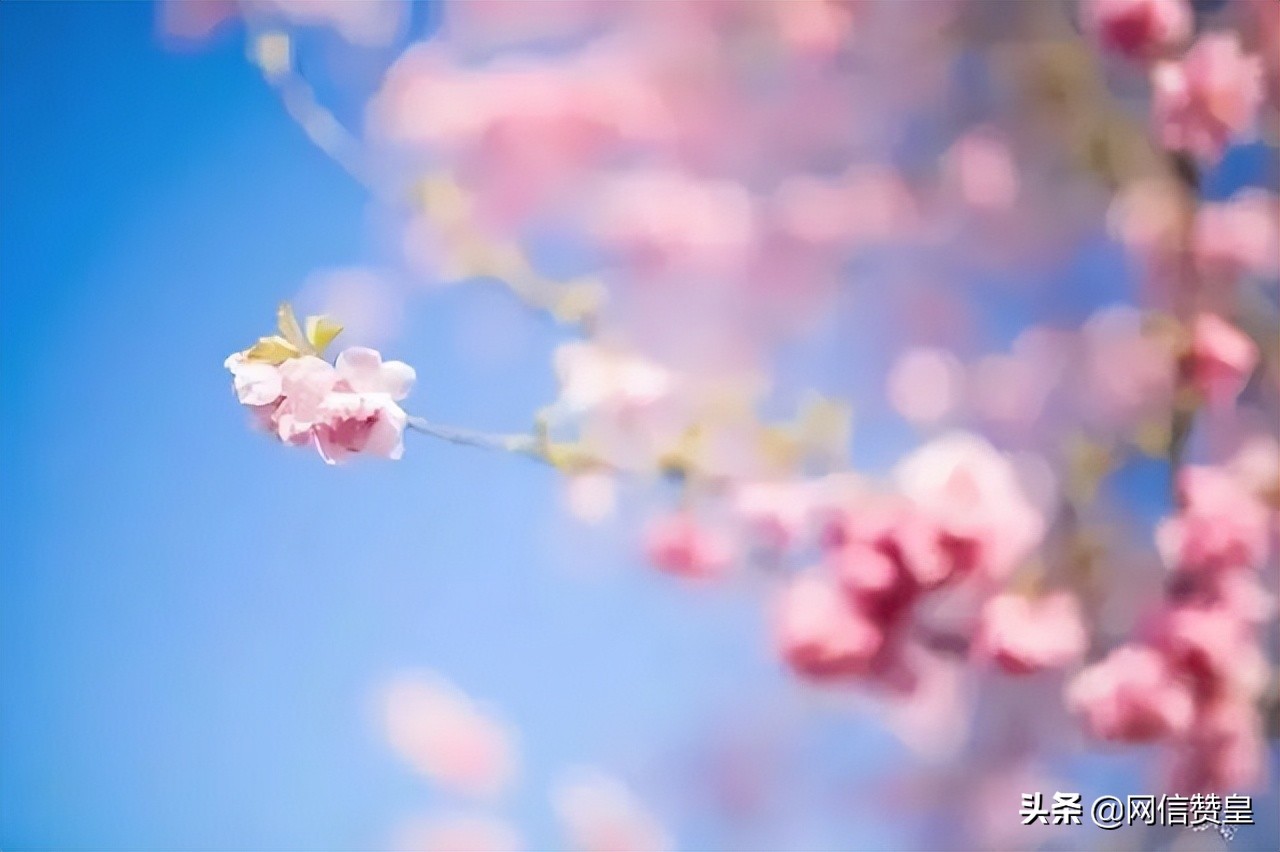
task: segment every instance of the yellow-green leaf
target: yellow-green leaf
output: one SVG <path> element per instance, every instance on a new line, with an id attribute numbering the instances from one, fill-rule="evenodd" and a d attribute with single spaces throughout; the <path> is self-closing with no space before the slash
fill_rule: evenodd
<path id="1" fill-rule="evenodd" d="M 261 337 L 255 345 L 244 352 L 246 360 L 264 362 L 277 365 L 291 358 L 298 357 L 301 353 L 290 342 L 279 336 Z"/>
<path id="2" fill-rule="evenodd" d="M 312 354 L 311 344 L 303 333 L 292 307 L 288 302 L 282 302 L 278 307 L 277 314 L 278 326 L 281 336 L 299 352 L 308 354 Z"/>
<path id="3" fill-rule="evenodd" d="M 341 333 L 344 327 L 325 316 L 309 316 L 306 321 L 306 336 L 310 344 L 318 355 L 322 355 L 327 346 Z"/>

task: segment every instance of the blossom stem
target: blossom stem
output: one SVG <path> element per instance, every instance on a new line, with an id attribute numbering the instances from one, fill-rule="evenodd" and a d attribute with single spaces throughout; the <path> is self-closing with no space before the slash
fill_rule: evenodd
<path id="1" fill-rule="evenodd" d="M 421 417 L 409 416 L 407 420 L 407 427 L 416 431 L 454 444 L 474 447 L 493 451 L 515 453 L 546 461 L 545 455 L 540 450 L 537 440 L 532 435 L 508 434 L 491 434 L 441 425 L 433 423 Z"/>

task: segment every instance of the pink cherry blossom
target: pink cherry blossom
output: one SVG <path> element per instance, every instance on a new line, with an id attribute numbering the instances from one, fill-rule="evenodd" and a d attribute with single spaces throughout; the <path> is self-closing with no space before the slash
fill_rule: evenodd
<path id="1" fill-rule="evenodd" d="M 264 362 L 247 360 L 243 353 L 234 353 L 226 359 L 223 366 L 233 374 L 233 384 L 237 397 L 242 404 L 249 406 L 268 406 L 274 404 L 281 396 L 283 392 L 281 372 L 279 366 Z"/>
<path id="2" fill-rule="evenodd" d="M 777 620 L 777 637 L 782 656 L 792 668 L 805 677 L 822 680 L 866 674 L 884 642 L 882 631 L 835 583 L 817 574 L 810 573 L 793 580 L 782 593 L 778 603 Z"/>
<path id="3" fill-rule="evenodd" d="M 850 541 L 828 555 L 827 563 L 835 577 L 848 594 L 869 614 L 874 614 L 885 624 L 899 615 L 917 598 L 920 586 L 897 553 L 882 538 L 875 544 L 858 540 Z"/>
<path id="4" fill-rule="evenodd" d="M 1202 466 L 1190 466 L 1179 472 L 1177 487 L 1181 507 L 1177 514 L 1162 521 L 1156 531 L 1156 542 L 1166 563 L 1172 570 L 1186 572 L 1216 572 L 1259 566 L 1267 555 L 1269 520 L 1267 508 L 1224 469 Z"/>
<path id="5" fill-rule="evenodd" d="M 1194 323 L 1191 347 L 1188 357 L 1191 382 L 1211 404 L 1219 407 L 1231 405 L 1246 385 L 1259 359 L 1257 346 L 1250 338 L 1234 326 L 1215 314 L 1201 314 Z"/>
<path id="6" fill-rule="evenodd" d="M 1210 33 L 1200 37 L 1180 62 L 1161 62 L 1152 71 L 1153 101 L 1153 121 L 1162 144 L 1170 150 L 1186 152 L 1207 163 L 1217 162 L 1232 139 L 1251 129 L 1262 98 L 1261 68 L 1258 58 L 1244 54 L 1238 36 L 1233 33 Z"/>
<path id="7" fill-rule="evenodd" d="M 383 724 L 386 737 L 399 755 L 416 769 L 447 788 L 473 796 L 493 796 L 506 788 L 515 776 L 517 760 L 510 731 L 502 722 L 479 707 L 457 687 L 435 675 L 402 675 L 388 685 L 383 698 Z"/>
<path id="8" fill-rule="evenodd" d="M 972 569 L 971 549 L 951 537 L 928 513 L 912 502 L 896 496 L 862 495 L 842 512 L 831 512 L 827 518 L 824 539 L 828 560 L 838 577 L 855 589 L 895 589 L 888 599 L 904 601 L 921 590 L 932 590 Z M 867 558 L 873 553 L 887 559 L 896 568 L 892 575 L 877 567 L 879 560 Z"/>
<path id="9" fill-rule="evenodd" d="M 653 520 L 646 531 L 644 550 L 650 562 L 663 571 L 688 578 L 705 579 L 721 576 L 731 567 L 733 556 L 733 543 L 723 534 L 706 526 L 696 518 L 684 511 Z"/>
<path id="10" fill-rule="evenodd" d="M 403 433 L 407 423 L 407 415 L 386 394 L 365 394 L 335 391 L 326 397 L 320 408 L 321 422 L 314 427 L 314 442 L 321 456 L 328 463 L 337 463 L 352 454 L 362 453 L 395 460 L 403 456 Z"/>
<path id="11" fill-rule="evenodd" d="M 1201 698 L 1211 698 L 1226 695 L 1256 699 L 1265 687 L 1268 676 L 1266 661 L 1258 647 L 1254 627 L 1227 608 L 1175 607 L 1163 615 L 1158 635 L 1159 646 L 1170 662 L 1195 685 Z"/>
<path id="12" fill-rule="evenodd" d="M 396 460 L 403 454 L 403 432 L 407 424 L 407 414 L 395 403 L 407 395 L 416 375 L 411 367 L 399 361 L 383 362 L 378 351 L 355 346 L 338 355 L 336 366 L 312 354 L 288 358 L 278 365 L 248 359 L 240 352 L 229 357 L 224 364 L 232 373 L 235 390 L 241 402 L 252 409 L 258 420 L 284 443 L 299 445 L 312 444 L 327 463 L 334 463 L 358 452 Z"/>
<path id="13" fill-rule="evenodd" d="M 1184 0 L 1086 0 L 1082 6 L 1082 24 L 1103 49 L 1134 60 L 1149 60 L 1182 43 L 1190 36 L 1193 22 L 1190 5 Z"/>
<path id="14" fill-rule="evenodd" d="M 618 501 L 618 483 L 615 476 L 606 472 L 590 471 L 574 475 L 566 483 L 564 495 L 566 508 L 578 520 L 588 524 L 596 524 L 604 522 L 616 513 Z"/>
<path id="15" fill-rule="evenodd" d="M 609 178 L 601 185 L 599 196 L 593 203 L 593 228 L 604 243 L 622 250 L 663 259 L 682 257 L 736 260 L 756 235 L 756 215 L 753 200 L 744 188 L 735 183 L 707 181 L 674 171 L 640 171 Z"/>
<path id="16" fill-rule="evenodd" d="M 1264 779 L 1266 772 L 1265 758 L 1267 750 L 1261 717 L 1251 702 L 1229 698 L 1211 703 L 1199 714 L 1186 739 L 1176 750 L 1169 770 L 1169 788 L 1188 793 L 1218 792 L 1223 793 L 1252 789 Z"/>
<path id="17" fill-rule="evenodd" d="M 943 420 L 956 409 L 960 402 L 964 377 L 962 368 L 957 358 L 948 351 L 934 348 L 914 348 L 906 352 L 894 362 L 887 377 L 887 392 L 889 400 L 896 411 L 913 424 L 932 424 Z"/>
<path id="18" fill-rule="evenodd" d="M 1003 594 L 989 600 L 983 607 L 975 646 L 979 656 L 992 660 L 1006 671 L 1015 674 L 1028 674 L 1051 668 L 1063 668 L 1076 662 L 1083 656 L 1087 642 L 1087 636 L 1076 598 L 1067 592 L 1056 592 L 1037 597 L 1028 597 L 1016 594 Z"/>
<path id="19" fill-rule="evenodd" d="M 962 136 L 946 154 L 946 165 L 950 178 L 964 203 L 980 211 L 996 212 L 1010 209 L 1016 201 L 1019 190 L 1019 174 L 1008 144 L 1001 134 L 990 128 L 976 128 Z"/>
<path id="20" fill-rule="evenodd" d="M 972 569 L 992 579 L 1004 578 L 1039 544 L 1044 530 L 1044 520 L 1025 494 L 1011 462 L 981 437 L 964 433 L 950 433 L 916 450 L 895 469 L 894 477 L 902 494 L 913 501 L 931 521 L 937 524 L 943 540 L 965 570 Z"/>
<path id="21" fill-rule="evenodd" d="M 351 347 L 339 354 L 334 367 L 340 380 L 346 384 L 344 389 L 363 394 L 384 394 L 394 401 L 402 400 L 408 395 L 416 379 L 416 374 L 413 368 L 403 362 L 397 361 L 384 362 L 378 351 L 365 347 Z"/>
<path id="22" fill-rule="evenodd" d="M 555 350 L 554 365 L 561 389 L 561 403 L 574 412 L 585 412 L 600 408 L 625 413 L 650 406 L 666 397 L 673 390 L 673 378 L 670 372 L 655 362 L 621 348 L 586 342 L 564 343 Z"/>
<path id="23" fill-rule="evenodd" d="M 1203 203 L 1196 216 L 1193 249 L 1198 270 L 1207 279 L 1225 284 L 1234 284 L 1241 275 L 1250 274 L 1272 279 L 1280 274 L 1280 204 L 1274 196 L 1258 191 L 1245 191 L 1225 202 Z"/>
<path id="24" fill-rule="evenodd" d="M 1280 439 L 1276 435 L 1260 432 L 1246 438 L 1237 449 L 1228 462 L 1226 467 L 1245 489 L 1259 497 L 1272 493 L 1280 493 Z"/>
<path id="25" fill-rule="evenodd" d="M 1175 360 L 1171 347 L 1143 333 L 1141 313 L 1135 309 L 1118 306 L 1102 310 L 1092 315 L 1082 330 L 1084 348 L 1082 370 L 1083 383 L 1079 390 L 1079 405 L 1102 425 L 1128 426 L 1145 417 L 1157 416 L 1171 404 L 1175 374 Z"/>
<path id="26" fill-rule="evenodd" d="M 1144 742 L 1183 733 L 1191 724 L 1194 712 L 1193 698 L 1187 686 L 1176 679 L 1174 671 L 1158 651 L 1139 645 L 1127 645 L 1116 649 L 1102 661 L 1086 668 L 1070 682 L 1066 694 L 1068 706 L 1081 717 L 1088 731 L 1099 739 L 1132 742 Z"/>
<path id="27" fill-rule="evenodd" d="M 811 497 L 801 484 L 789 482 L 746 482 L 737 488 L 733 497 L 735 511 L 754 538 L 765 546 L 780 550 L 793 545 L 805 534 L 811 512 Z"/>
<path id="28" fill-rule="evenodd" d="M 649 813 L 631 790 L 620 781 L 597 771 L 582 769 L 571 773 L 557 784 L 552 793 L 552 804 L 568 842 L 568 848 L 584 852 L 662 852 L 674 846 L 671 839 L 653 815 Z"/>
<path id="29" fill-rule="evenodd" d="M 337 371 L 326 361 L 316 356 L 307 355 L 287 360 L 280 366 L 282 391 L 281 400 L 273 414 L 273 420 L 280 441 L 293 444 L 308 444 L 314 441 L 317 428 L 328 419 L 322 407 L 329 394 L 336 389 L 339 379 Z"/>

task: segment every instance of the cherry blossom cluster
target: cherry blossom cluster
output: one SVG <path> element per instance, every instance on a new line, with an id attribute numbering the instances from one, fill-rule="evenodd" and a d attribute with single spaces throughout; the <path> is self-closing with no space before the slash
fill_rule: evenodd
<path id="1" fill-rule="evenodd" d="M 1179 512 L 1160 524 L 1156 538 L 1170 571 L 1168 602 L 1149 620 L 1146 641 L 1124 644 L 1080 673 L 1068 687 L 1068 703 L 1081 715 L 1089 732 L 1102 739 L 1126 742 L 1164 741 L 1174 746 L 1170 782 L 1175 789 L 1202 790 L 1247 789 L 1263 776 L 1262 720 L 1256 706 L 1269 681 L 1269 667 L 1260 645 L 1260 630 L 1274 615 L 1274 600 L 1260 585 L 1257 572 L 1267 557 L 1272 520 L 1265 505 L 1228 472 L 1212 467 L 1187 467 L 1179 474 Z"/>
<path id="2" fill-rule="evenodd" d="M 1025 674 L 1074 665 L 1083 655 L 1087 640 L 1079 606 L 1070 590 L 1038 587 L 1010 592 L 1009 578 L 1024 567 L 1042 541 L 1047 524 L 1041 509 L 1032 502 L 1012 461 L 977 435 L 955 432 L 934 440 L 901 462 L 887 490 L 847 474 L 791 483 L 739 483 L 729 501 L 728 521 L 737 536 L 697 521 L 688 510 L 660 521 L 649 529 L 648 555 L 661 569 L 698 579 L 723 573 L 735 555 L 731 542 L 744 541 L 766 565 L 785 565 L 816 552 L 817 562 L 787 573 L 775 600 L 775 629 L 780 656 L 801 676 L 824 683 L 860 682 L 903 694 L 915 690 L 920 657 L 938 646 L 992 662 L 1008 673 Z"/>
<path id="3" fill-rule="evenodd" d="M 1184 152 L 1209 165 L 1219 160 L 1232 139 L 1252 129 L 1263 97 L 1262 59 L 1245 54 L 1236 32 L 1212 32 L 1204 34 L 1179 56 L 1192 34 L 1193 16 L 1190 3 L 1164 0 L 1091 0 L 1084 4 L 1085 25 L 1102 48 L 1148 68 L 1153 92 L 1152 119 L 1157 137 L 1166 150 Z"/>
<path id="4" fill-rule="evenodd" d="M 1180 467 L 1178 448 L 1172 448 L 1178 510 L 1155 529 L 1156 543 L 1169 572 L 1164 603 L 1140 628 L 1142 639 L 1120 645 L 1078 674 L 1067 688 L 1067 702 L 1096 738 L 1121 742 L 1161 742 L 1169 745 L 1169 786 L 1189 791 L 1240 789 L 1259 783 L 1264 774 L 1263 722 L 1258 708 L 1271 676 L 1261 646 L 1261 629 L 1274 615 L 1274 601 L 1259 582 L 1275 532 L 1274 490 L 1277 473 L 1275 455 L 1252 456 L 1244 463 Z M 1145 263 L 1159 300 L 1181 320 L 1182 339 L 1175 352 L 1172 407 L 1190 417 L 1203 405 L 1222 422 L 1233 422 L 1236 402 L 1260 363 L 1259 347 L 1231 319 L 1238 306 L 1240 281 L 1250 275 L 1274 279 L 1280 248 L 1273 201 L 1253 192 L 1219 204 L 1198 202 L 1196 171 L 1216 165 L 1230 144 L 1253 130 L 1264 97 L 1263 58 L 1246 53 L 1236 31 L 1205 32 L 1183 53 L 1193 29 L 1190 4 L 1139 0 L 1097 0 L 1086 5 L 1087 22 L 1100 47 L 1143 66 L 1150 75 L 1153 130 L 1159 145 L 1174 158 L 1193 191 L 1190 201 L 1177 200 L 1166 185 L 1139 182 L 1120 195 L 1117 217 L 1121 235 Z M 1157 211 L 1158 197 L 1172 203 Z"/>
<path id="5" fill-rule="evenodd" d="M 312 445 L 327 463 L 333 464 L 359 452 L 396 460 L 403 456 L 403 434 L 408 417 L 397 403 L 407 396 L 417 376 L 412 368 L 400 361 L 383 361 L 378 351 L 363 347 L 347 348 L 331 363 L 320 356 L 342 329 L 324 317 L 309 317 L 304 331 L 286 303 L 279 310 L 279 335 L 262 338 L 253 346 L 228 357 L 224 366 L 232 373 L 234 388 L 239 401 L 251 410 L 255 423 L 288 445 Z"/>

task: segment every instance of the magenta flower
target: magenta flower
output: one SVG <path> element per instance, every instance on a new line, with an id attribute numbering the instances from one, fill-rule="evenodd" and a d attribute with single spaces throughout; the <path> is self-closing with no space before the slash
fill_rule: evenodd
<path id="1" fill-rule="evenodd" d="M 1082 9 L 1082 24 L 1102 49 L 1135 60 L 1149 60 L 1182 43 L 1190 36 L 1192 28 L 1192 14 L 1188 4 L 1182 0 L 1087 0 Z"/>

